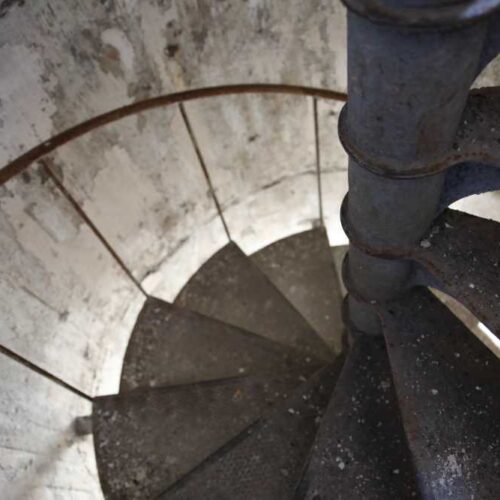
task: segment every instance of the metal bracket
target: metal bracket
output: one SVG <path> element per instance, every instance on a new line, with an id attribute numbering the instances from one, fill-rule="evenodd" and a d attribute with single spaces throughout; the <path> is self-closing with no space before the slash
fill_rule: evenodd
<path id="1" fill-rule="evenodd" d="M 428 29 L 432 30 L 455 27 L 476 22 L 493 13 L 500 8 L 500 2 L 496 0 L 485 0 L 465 1 L 454 3 L 447 3 L 439 6 L 402 6 L 392 0 L 342 0 L 346 7 L 360 16 L 368 18 L 371 22 L 400 26 L 410 28 Z"/>
<path id="2" fill-rule="evenodd" d="M 359 165 L 380 176 L 398 179 L 409 179 L 429 176 L 438 174 L 459 163 L 472 162 L 484 164 L 500 168 L 500 87 L 491 87 L 471 91 L 466 103 L 461 122 L 451 149 L 442 156 L 431 162 L 414 162 L 406 165 L 404 170 L 401 170 L 400 160 L 392 162 L 390 158 L 378 157 L 370 157 L 365 153 L 350 140 L 347 119 L 348 105 L 343 106 L 339 119 L 339 137 L 343 146 L 348 153 Z"/>

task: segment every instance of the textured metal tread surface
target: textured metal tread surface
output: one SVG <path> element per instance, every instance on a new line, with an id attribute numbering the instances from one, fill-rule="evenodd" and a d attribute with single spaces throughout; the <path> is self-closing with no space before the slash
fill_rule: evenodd
<path id="1" fill-rule="evenodd" d="M 333 261 L 325 228 L 320 227 L 287 237 L 272 244 L 250 256 L 253 261 L 266 274 L 276 287 L 295 307 L 335 353 L 341 351 L 341 339 L 343 327 L 341 317 L 341 292 Z"/>
<path id="2" fill-rule="evenodd" d="M 150 387 L 185 384 L 244 375 L 271 373 L 301 372 L 304 376 L 308 376 L 318 369 L 321 363 L 312 357 L 288 347 L 187 309 L 179 307 L 150 296 L 146 301 L 136 323 L 129 342 L 122 370 L 121 391 L 127 391 L 140 387 Z"/>
<path id="3" fill-rule="evenodd" d="M 273 377 L 252 376 L 180 386 L 150 389 L 141 389 L 117 395 L 100 397 L 95 400 L 93 412 L 94 439 L 99 473 L 104 495 L 109 499 L 140 499 L 149 498 L 161 492 L 270 410 L 275 403 L 285 400 L 304 379 L 292 374 Z"/>
<path id="4" fill-rule="evenodd" d="M 341 374 L 317 434 L 309 463 L 299 487 L 295 498 L 311 500 L 352 499 L 388 500 L 417 498 L 418 492 L 409 450 L 407 445 L 392 379 L 389 362 L 383 338 L 360 335 L 355 337 L 354 344 L 349 352 Z"/>
<path id="5" fill-rule="evenodd" d="M 428 236 L 422 240 L 414 256 L 438 281 L 440 288 L 460 301 L 498 336 L 500 336 L 500 224 L 496 222 L 453 210 L 446 210 L 435 222 Z"/>
<path id="6" fill-rule="evenodd" d="M 396 389 L 408 440 L 418 474 L 420 488 L 425 498 L 443 498 L 487 500 L 497 498 L 500 488 L 500 362 L 441 302 L 425 289 L 417 289 L 399 301 L 391 303 L 382 312 L 383 326 Z"/>
<path id="7" fill-rule="evenodd" d="M 192 277 L 181 291 L 175 301 L 177 305 L 191 309 L 283 344 L 289 345 L 306 353 L 328 361 L 332 361 L 332 354 L 329 348 L 301 315 L 276 288 L 267 277 L 235 243 L 229 243 L 210 258 Z"/>
<path id="8" fill-rule="evenodd" d="M 292 498 L 299 477 L 313 441 L 322 414 L 327 404 L 341 368 L 341 360 L 337 359 L 335 363 L 324 368 L 295 390 L 290 399 L 280 405 L 267 417 L 245 431 L 226 447 L 220 450 L 160 497 L 164 500 L 189 500 L 193 499 L 216 500 L 272 500 Z"/>

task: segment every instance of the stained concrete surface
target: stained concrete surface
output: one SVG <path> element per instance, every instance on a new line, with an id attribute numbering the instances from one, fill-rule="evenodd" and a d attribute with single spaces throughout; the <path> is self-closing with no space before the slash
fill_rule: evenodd
<path id="1" fill-rule="evenodd" d="M 3 500 L 36 500 L 40 499 L 63 500 L 73 499 L 84 500 L 98 500 L 102 498 L 98 480 L 92 440 L 91 436 L 76 438 L 71 427 L 73 418 L 91 412 L 91 404 L 8 358 L 0 356 L 1 385 L 0 398 L 0 491 Z"/>
<path id="2" fill-rule="evenodd" d="M 2 321 L 0 340 L 3 345 L 90 395 L 117 389 L 121 362 L 135 317 L 141 306 L 143 297 L 71 206 L 41 169 L 35 167 L 0 188 L 0 245 L 1 293 L 0 308 Z M 107 380 L 102 379 L 101 369 L 106 369 Z"/>

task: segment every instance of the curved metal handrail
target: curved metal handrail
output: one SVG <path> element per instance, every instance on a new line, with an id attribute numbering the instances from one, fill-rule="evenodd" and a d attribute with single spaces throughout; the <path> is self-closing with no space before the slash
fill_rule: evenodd
<path id="1" fill-rule="evenodd" d="M 15 159 L 0 170 L 0 186 L 13 177 L 21 173 L 33 163 L 63 145 L 93 130 L 126 117 L 151 109 L 203 98 L 229 95 L 253 93 L 258 94 L 270 94 L 274 93 L 298 95 L 334 100 L 343 102 L 347 101 L 347 95 L 341 92 L 312 87 L 278 84 L 237 84 L 233 85 L 216 86 L 184 91 L 164 95 L 140 101 L 115 109 L 94 117 L 62 132 L 34 147 Z"/>
<path id="2" fill-rule="evenodd" d="M 339 101 L 343 102 L 347 101 L 347 95 L 341 92 L 312 87 L 278 84 L 236 84 L 203 88 L 168 94 L 140 101 L 109 111 L 73 126 L 30 149 L 0 169 L 0 186 L 24 171 L 34 163 L 65 144 L 98 128 L 144 111 L 169 105 L 178 104 L 197 99 L 221 96 L 243 94 L 286 94 L 310 97 L 314 98 L 316 135 L 317 133 L 317 98 Z M 126 274 L 143 294 L 147 296 L 146 292 L 96 226 L 70 194 L 60 180 L 51 171 L 46 165 L 42 165 L 60 191 L 91 229 Z M 4 346 L 0 345 L 0 352 L 42 375 L 75 394 L 92 402 L 93 397 L 87 394 L 55 375 L 49 372 Z M 214 200 L 218 206 L 219 214 L 223 220 L 222 213 L 214 195 Z M 316 138 L 316 147 L 320 146 Z M 180 111 L 184 113 L 182 106 Z"/>

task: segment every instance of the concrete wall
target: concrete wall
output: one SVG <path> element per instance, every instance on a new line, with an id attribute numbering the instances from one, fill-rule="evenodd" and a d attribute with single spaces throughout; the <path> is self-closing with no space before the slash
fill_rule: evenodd
<path id="1" fill-rule="evenodd" d="M 345 11 L 338 0 L 86 0 L 43 0 L 32 2 L 0 1 L 0 167 L 53 135 L 95 115 L 137 100 L 183 89 L 242 82 L 299 84 L 346 90 Z M 121 358 L 143 296 L 38 164 L 0 189 L 0 343 L 91 395 L 116 391 Z M 145 112 L 94 132 L 67 145 L 45 159 L 48 166 L 98 228 L 145 290 L 169 301 L 201 263 L 228 240 L 178 107 Z M 238 96 L 187 103 L 186 112 L 190 120 L 232 237 L 249 253 L 283 236 L 314 226 L 319 217 L 313 106 L 311 98 L 283 96 Z M 0 392 L 0 486 L 3 498 L 99 498 L 90 440 L 74 442 L 68 427 L 74 417 L 89 412 L 87 403 L 0 354 L 2 385 Z M 318 111 L 324 217 L 332 245 L 346 242 L 338 217 L 339 205 L 347 189 L 346 158 L 336 134 L 340 104 L 319 100 Z M 482 78 L 484 82 L 498 81 L 498 70 L 489 68 Z"/>
<path id="2" fill-rule="evenodd" d="M 33 500 L 44 499 L 57 500 L 78 499 L 97 500 L 102 497 L 97 476 L 91 436 L 83 438 L 76 438 L 71 426 L 71 418 L 91 412 L 91 404 L 4 356 L 0 356 L 1 389 L 0 434 L 0 484 L 1 498 L 7 500 Z"/>
<path id="3" fill-rule="evenodd" d="M 13 179 L 0 188 L 0 289 L 1 293 L 0 310 L 2 321 L 0 340 L 2 344 L 88 394 L 116 390 L 120 365 L 133 322 L 144 298 L 80 218 L 77 213 L 40 169 L 33 168 L 21 176 Z M 110 377 L 104 381 L 96 367 L 110 366 Z"/>

